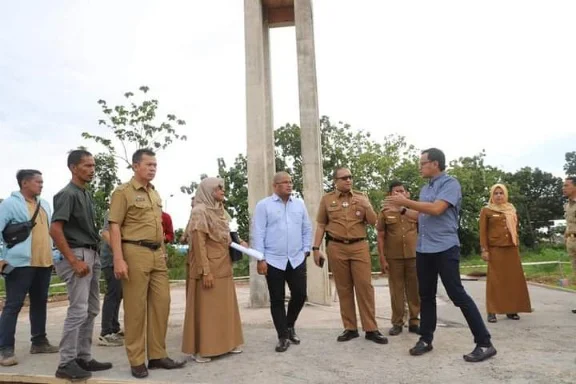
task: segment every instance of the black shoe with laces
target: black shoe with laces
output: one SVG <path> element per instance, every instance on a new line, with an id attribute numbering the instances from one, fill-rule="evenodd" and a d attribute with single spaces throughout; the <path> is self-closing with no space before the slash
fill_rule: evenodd
<path id="1" fill-rule="evenodd" d="M 113 363 L 105 362 L 99 362 L 94 359 L 87 361 L 80 359 L 76 359 L 77 364 L 84 370 L 90 372 L 102 371 L 111 369 L 113 365 L 111 364 Z"/>
<path id="2" fill-rule="evenodd" d="M 433 350 L 433 347 L 431 343 L 427 343 L 423 340 L 419 340 L 414 347 L 409 350 L 410 355 L 415 356 L 419 356 L 424 354 Z"/>
<path id="3" fill-rule="evenodd" d="M 301 341 L 295 332 L 294 328 L 288 328 L 288 338 L 292 344 L 296 344 L 296 345 L 300 344 Z"/>
<path id="4" fill-rule="evenodd" d="M 275 351 L 278 352 L 284 352 L 288 349 L 290 345 L 290 341 L 289 340 L 285 338 L 280 338 L 275 348 Z"/>
<path id="5" fill-rule="evenodd" d="M 365 339 L 372 341 L 379 344 L 386 344 L 388 343 L 388 339 L 383 335 L 382 335 L 380 331 L 376 330 L 377 331 L 372 331 L 366 332 L 365 337 Z"/>
<path id="6" fill-rule="evenodd" d="M 337 337 L 337 341 L 339 342 L 343 342 L 348 341 L 355 338 L 359 337 L 359 335 L 358 330 L 350 330 L 346 329 Z"/>

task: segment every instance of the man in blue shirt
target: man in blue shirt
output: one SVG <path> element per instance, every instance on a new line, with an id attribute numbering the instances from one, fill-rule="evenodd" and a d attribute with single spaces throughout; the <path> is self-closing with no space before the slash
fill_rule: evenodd
<path id="1" fill-rule="evenodd" d="M 270 299 L 272 316 L 279 340 L 275 350 L 280 353 L 287 350 L 291 342 L 298 345 L 300 341 L 294 330 L 295 323 L 307 297 L 306 264 L 306 258 L 310 253 L 312 238 L 312 229 L 306 208 L 303 201 L 292 197 L 292 178 L 287 172 L 279 172 L 274 177 L 273 182 L 274 194 L 257 202 L 252 223 L 252 234 L 251 246 L 264 254 L 265 259 L 258 262 L 257 268 L 259 274 L 266 276 Z M 288 284 L 291 294 L 287 314 L 285 306 L 285 283 Z"/>
<path id="2" fill-rule="evenodd" d="M 484 323 L 480 313 L 474 301 L 466 292 L 461 282 L 459 266 L 460 254 L 460 244 L 458 236 L 459 214 L 462 196 L 459 182 L 444 172 L 446 166 L 444 153 L 435 147 L 423 151 L 420 161 L 420 172 L 423 177 L 429 179 L 429 184 L 422 188 L 419 201 L 412 201 L 401 195 L 388 196 L 384 202 L 388 208 L 398 210 L 402 214 L 414 219 L 418 219 L 419 231 L 417 246 L 417 271 L 421 304 L 420 340 L 410 351 L 411 355 L 421 355 L 432 350 L 432 342 L 437 320 L 436 303 L 437 283 L 439 275 L 451 301 L 462 311 L 474 338 L 477 347 L 470 353 L 464 356 L 464 360 L 470 362 L 480 362 L 497 354 L 491 342 L 491 337 Z"/>

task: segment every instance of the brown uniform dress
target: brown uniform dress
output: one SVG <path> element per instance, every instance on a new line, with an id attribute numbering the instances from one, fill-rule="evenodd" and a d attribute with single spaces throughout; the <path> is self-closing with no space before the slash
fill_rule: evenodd
<path id="1" fill-rule="evenodd" d="M 566 245 L 567 253 L 571 259 L 573 271 L 574 276 L 576 276 L 576 200 L 570 200 L 564 205 L 566 224 L 566 229 L 565 233 Z"/>
<path id="2" fill-rule="evenodd" d="M 170 308 L 170 291 L 167 267 L 162 248 L 154 250 L 138 245 L 122 243 L 123 257 L 128 265 L 128 280 L 122 280 L 123 296 L 126 352 L 131 366 L 137 366 L 145 363 L 147 352 L 148 360 L 165 358 L 167 355 L 165 342 Z M 162 206 L 160 196 L 151 184 L 146 188 L 133 178 L 130 182 L 123 184 L 116 188 L 111 199 L 109 222 L 119 224 L 121 231 L 122 240 L 143 241 L 160 244 L 164 241 L 161 217 Z"/>
<path id="3" fill-rule="evenodd" d="M 403 326 L 404 322 L 405 304 L 407 298 L 409 313 L 409 325 L 419 325 L 420 300 L 419 298 L 416 268 L 417 223 L 398 212 L 381 212 L 378 219 L 377 230 L 384 233 L 385 239 L 384 243 L 385 257 L 389 267 L 389 286 L 392 310 L 392 316 L 391 323 L 396 326 Z"/>
<path id="4" fill-rule="evenodd" d="M 329 241 L 327 247 L 328 260 L 334 279 L 340 303 L 340 310 L 344 328 L 348 330 L 358 330 L 354 296 L 355 291 L 358 304 L 363 331 L 370 332 L 378 329 L 375 317 L 374 289 L 371 283 L 371 260 L 368 241 L 363 240 L 346 244 L 341 242 Z M 377 215 L 369 204 L 367 209 L 352 201 L 355 195 L 363 196 L 362 192 L 352 191 L 344 194 L 337 190 L 326 194 L 322 198 L 316 221 L 325 227 L 326 235 L 341 241 L 351 241 L 367 238 L 366 228 L 367 224 L 374 225 L 377 220 Z M 366 196 L 362 197 L 367 200 Z"/>
<path id="5" fill-rule="evenodd" d="M 228 242 L 217 242 L 201 231 L 192 231 L 190 238 L 192 244 L 189 256 L 189 279 L 186 310 L 183 332 L 182 352 L 189 354 L 198 354 L 203 357 L 209 357 L 223 355 L 244 343 L 240 317 L 234 281 Z M 207 289 L 203 287 L 202 275 L 212 273 L 214 280 L 213 288 Z"/>
<path id="6" fill-rule="evenodd" d="M 489 251 L 489 256 L 486 289 L 486 304 L 487 312 L 491 314 L 511 314 L 523 312 L 532 312 L 530 299 L 520 257 L 518 246 L 513 244 L 512 237 L 506 224 L 505 214 L 485 207 L 480 212 L 480 239 L 481 247 Z"/>

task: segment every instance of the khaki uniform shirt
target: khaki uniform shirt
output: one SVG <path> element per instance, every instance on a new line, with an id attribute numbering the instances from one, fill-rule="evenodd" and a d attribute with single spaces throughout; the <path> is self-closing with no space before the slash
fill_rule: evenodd
<path id="1" fill-rule="evenodd" d="M 569 202 L 565 204 L 564 208 L 565 212 L 566 226 L 566 234 L 576 234 L 576 200 L 570 200 Z"/>
<path id="2" fill-rule="evenodd" d="M 351 199 L 356 195 L 364 199 L 369 200 L 363 193 L 356 191 L 352 191 L 345 193 L 336 190 L 326 194 L 322 197 L 317 217 L 317 223 L 325 225 L 325 232 L 336 239 L 345 240 L 353 240 L 367 237 L 366 226 L 368 224 L 372 225 L 376 224 L 377 216 L 369 202 L 367 209 Z"/>
<path id="3" fill-rule="evenodd" d="M 386 259 L 407 259 L 416 257 L 417 229 L 417 222 L 397 212 L 380 212 L 377 224 L 377 231 L 385 233 L 385 241 L 384 243 Z"/>
<path id="4" fill-rule="evenodd" d="M 514 245 L 510 232 L 507 226 L 505 213 L 501 212 L 495 211 L 485 207 L 481 209 L 479 225 L 480 235 L 480 243 L 482 248 L 487 250 L 490 247 L 509 247 Z"/>
<path id="5" fill-rule="evenodd" d="M 121 231 L 121 236 L 123 240 L 139 241 L 145 241 L 159 243 L 163 243 L 163 232 L 161 216 L 162 208 L 162 203 L 161 198 L 151 183 L 147 189 L 133 178 L 129 182 L 118 186 L 112 195 L 108 222 L 119 224 Z"/>

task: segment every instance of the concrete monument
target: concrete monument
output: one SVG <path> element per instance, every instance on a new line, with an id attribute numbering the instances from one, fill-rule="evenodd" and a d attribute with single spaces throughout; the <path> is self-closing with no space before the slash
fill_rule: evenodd
<path id="1" fill-rule="evenodd" d="M 245 26 L 246 86 L 247 120 L 247 153 L 249 209 L 251 215 L 258 201 L 272 193 L 272 180 L 275 170 L 273 112 L 270 71 L 269 29 L 277 27 L 295 27 L 296 36 L 298 71 L 301 138 L 303 169 L 303 193 L 308 212 L 315 228 L 315 218 L 323 192 L 323 174 L 321 150 L 314 40 L 312 7 L 311 0 L 244 0 Z M 308 257 L 308 300 L 315 304 L 330 305 L 330 286 L 327 267 L 320 269 L 314 265 L 313 258 Z M 262 307 L 268 305 L 268 294 L 265 278 L 257 274 L 255 261 L 251 259 L 250 270 L 250 302 L 252 307 Z"/>

